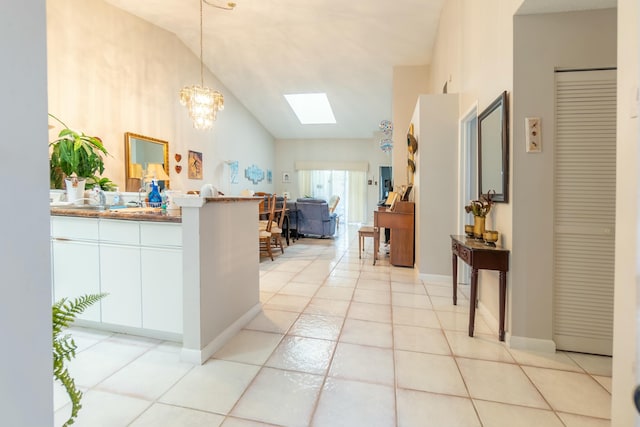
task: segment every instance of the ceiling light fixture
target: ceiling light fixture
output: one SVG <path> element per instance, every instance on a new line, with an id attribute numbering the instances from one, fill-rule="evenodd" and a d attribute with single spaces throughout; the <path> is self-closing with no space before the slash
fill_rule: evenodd
<path id="1" fill-rule="evenodd" d="M 200 6 L 200 74 L 201 80 L 200 85 L 195 85 L 184 87 L 180 92 L 180 100 L 181 104 L 187 107 L 195 128 L 201 130 L 206 130 L 212 128 L 213 123 L 216 119 L 217 111 L 224 109 L 224 96 L 219 92 L 204 86 L 203 79 L 204 70 L 203 59 L 203 0 L 199 0 Z M 223 8 L 222 7 L 211 4 L 213 6 Z"/>

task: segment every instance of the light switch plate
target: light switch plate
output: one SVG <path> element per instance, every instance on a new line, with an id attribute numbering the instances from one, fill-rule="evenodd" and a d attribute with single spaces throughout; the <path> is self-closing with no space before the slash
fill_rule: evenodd
<path id="1" fill-rule="evenodd" d="M 542 152 L 541 124 L 541 119 L 538 117 L 526 117 L 525 120 L 525 132 L 526 152 Z"/>

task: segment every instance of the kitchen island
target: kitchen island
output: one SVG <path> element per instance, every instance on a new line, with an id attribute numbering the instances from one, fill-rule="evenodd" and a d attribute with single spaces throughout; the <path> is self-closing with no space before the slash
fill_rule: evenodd
<path id="1" fill-rule="evenodd" d="M 168 214 L 148 209 L 96 210 L 56 207 L 51 209 L 52 280 L 54 301 L 63 297 L 72 298 L 89 293 L 108 292 L 109 296 L 87 310 L 78 320 L 79 325 L 182 342 L 182 360 L 201 364 L 259 312 L 258 228 L 245 226 L 255 223 L 258 199 L 229 197 L 207 198 L 185 196 L 174 200 L 182 213 Z"/>

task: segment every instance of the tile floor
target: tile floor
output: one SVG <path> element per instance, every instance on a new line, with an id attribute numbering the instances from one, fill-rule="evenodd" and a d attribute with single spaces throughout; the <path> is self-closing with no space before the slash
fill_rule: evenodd
<path id="1" fill-rule="evenodd" d="M 611 358 L 569 353 L 541 354 L 507 349 L 478 312 L 475 338 L 466 336 L 468 299 L 452 306 L 450 284 L 422 283 L 411 269 L 391 267 L 386 258 L 371 266 L 371 240 L 367 239 L 364 259 L 358 259 L 357 227 L 342 225 L 335 239 L 299 239 L 273 262 L 263 257 L 260 264 L 262 312 L 201 367 L 179 362 L 179 344 L 79 328 L 71 330 L 80 349 L 69 370 L 85 394 L 76 426 L 213 426 L 236 427 L 267 426 L 403 426 L 466 427 L 535 426 L 564 427 L 610 426 Z M 54 395 L 56 425 L 61 425 L 69 413 L 69 402 L 62 388 L 55 384 Z"/>

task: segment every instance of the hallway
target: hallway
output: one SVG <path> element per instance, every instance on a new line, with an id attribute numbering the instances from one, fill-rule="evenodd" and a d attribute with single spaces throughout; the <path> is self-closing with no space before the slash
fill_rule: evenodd
<path id="1" fill-rule="evenodd" d="M 610 426 L 611 358 L 572 353 L 542 354 L 511 350 L 497 340 L 497 332 L 477 313 L 475 338 L 467 337 L 468 303 L 465 286 L 461 287 L 458 306 L 451 305 L 451 283 L 422 283 L 411 269 L 391 267 L 384 257 L 373 267 L 370 239 L 362 259 L 358 257 L 357 225 L 341 225 L 334 239 L 300 238 L 273 261 L 263 257 L 260 264 L 262 312 L 201 367 L 179 362 L 180 344 L 80 328 L 71 329 L 80 350 L 69 371 L 85 394 L 76 426 L 213 426 L 236 427 L 267 426 L 414 426 L 419 427 Z M 61 425 L 69 411 L 68 399 L 57 383 L 54 390 L 55 426 Z"/>

